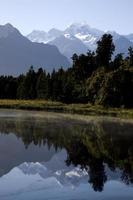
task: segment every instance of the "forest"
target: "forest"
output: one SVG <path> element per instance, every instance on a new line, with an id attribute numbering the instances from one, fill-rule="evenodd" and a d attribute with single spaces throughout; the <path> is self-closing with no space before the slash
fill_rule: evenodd
<path id="1" fill-rule="evenodd" d="M 88 103 L 94 105 L 100 105 L 108 107 L 112 107 L 133 108 L 133 49 L 131 46 L 128 50 L 128 56 L 121 54 L 114 55 L 115 47 L 113 41 L 112 35 L 108 34 L 104 34 L 101 39 L 97 43 L 97 48 L 95 52 L 89 51 L 85 54 L 80 55 L 74 54 L 72 57 L 72 66 L 65 70 L 61 67 L 58 71 L 53 70 L 50 74 L 43 69 L 39 68 L 36 72 L 32 65 L 29 70 L 26 74 L 22 74 L 17 77 L 0 75 L 0 99 L 41 99 L 48 100 L 57 101 L 69 104 L 70 103 Z"/>

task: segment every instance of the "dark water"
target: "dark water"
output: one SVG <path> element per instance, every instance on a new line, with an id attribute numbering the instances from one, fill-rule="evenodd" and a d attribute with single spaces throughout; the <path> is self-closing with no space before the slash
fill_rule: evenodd
<path id="1" fill-rule="evenodd" d="M 74 200 L 115 200 L 119 199 L 124 200 L 133 200 L 133 123 L 110 119 L 98 119 L 92 118 L 88 121 L 76 120 L 64 115 L 49 113 L 1 110 L 0 113 L 0 200 Z"/>

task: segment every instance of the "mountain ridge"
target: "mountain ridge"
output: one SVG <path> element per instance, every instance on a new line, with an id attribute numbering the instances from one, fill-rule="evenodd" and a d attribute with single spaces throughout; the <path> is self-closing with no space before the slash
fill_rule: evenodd
<path id="1" fill-rule="evenodd" d="M 10 24 L 5 24 L 7 25 L 1 25 L 0 28 L 0 74 L 5 75 L 20 75 L 18 74 L 27 72 L 30 66 L 33 66 L 37 68 L 40 67 L 44 68 L 45 70 L 49 72 L 53 70 L 53 68 L 57 69 L 62 66 L 63 68 L 69 67 L 70 64 L 68 60 L 65 56 L 61 54 L 57 47 L 53 45 L 41 43 L 32 42 L 27 38 L 20 33 L 19 30 L 14 27 Z"/>
<path id="2" fill-rule="evenodd" d="M 58 47 L 61 53 L 63 53 L 69 60 L 70 58 L 70 53 L 79 53 L 81 52 L 84 53 L 85 51 L 85 47 L 90 50 L 95 51 L 97 45 L 97 41 L 101 38 L 103 34 L 108 33 L 112 34 L 114 42 L 115 46 L 116 44 L 116 49 L 115 56 L 117 53 L 121 53 L 125 54 L 126 57 L 127 55 L 127 54 L 129 46 L 133 46 L 133 34 L 125 35 L 121 35 L 115 31 L 103 31 L 95 28 L 91 28 L 88 24 L 80 23 L 74 23 L 69 26 L 64 30 L 62 31 L 58 29 L 55 28 L 52 30 L 56 30 L 57 32 L 56 36 L 53 31 L 53 34 L 51 38 L 49 34 L 49 33 L 52 29 L 51 29 L 47 32 L 45 32 L 45 36 L 43 39 L 38 33 L 38 37 L 36 37 L 35 38 L 33 33 L 26 36 L 32 41 L 34 39 L 34 41 L 39 42 L 39 37 L 41 41 L 41 42 L 46 43 L 52 44 Z M 62 45 L 61 43 L 57 45 L 57 39 L 58 41 L 60 37 L 63 36 L 65 37 L 63 42 L 65 43 L 65 40 L 67 34 L 68 44 L 65 44 L 64 47 L 66 50 L 67 51 L 62 50 Z M 75 50 L 75 46 L 77 45 L 73 44 L 73 42 L 74 38 L 78 39 L 77 41 L 81 40 L 80 41 L 82 44 L 79 45 L 76 51 Z M 119 41 L 122 36 L 123 38 L 124 36 L 125 40 L 123 40 L 124 44 L 122 42 L 120 45 Z M 81 47 L 79 46 L 82 46 L 82 48 L 84 44 L 84 51 L 82 52 Z M 69 49 L 70 45 L 71 47 L 71 52 Z M 125 49 L 123 46 L 125 45 Z M 125 41 L 126 42 L 126 46 L 125 43 Z M 32 38 L 31 37 L 32 34 Z M 73 36 L 73 40 L 72 38 Z M 71 42 L 71 46 L 70 44 Z"/>

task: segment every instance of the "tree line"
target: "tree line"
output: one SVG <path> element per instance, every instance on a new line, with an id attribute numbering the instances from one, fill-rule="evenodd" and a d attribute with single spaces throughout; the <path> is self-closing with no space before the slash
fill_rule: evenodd
<path id="1" fill-rule="evenodd" d="M 28 72 L 17 77 L 9 76 L 0 76 L 0 99 L 42 99 L 56 101 L 60 101 L 66 103 L 86 103 L 95 104 L 112 107 L 133 107 L 133 49 L 131 46 L 128 50 L 128 56 L 126 57 L 122 54 L 118 54 L 114 57 L 115 46 L 113 40 L 112 35 L 108 34 L 104 34 L 101 39 L 97 43 L 97 48 L 95 52 L 89 51 L 85 54 L 78 55 L 74 54 L 72 57 L 72 66 L 65 71 L 62 67 L 57 71 L 53 70 L 51 73 L 47 73 L 44 69 L 40 68 L 36 72 L 32 66 Z"/>

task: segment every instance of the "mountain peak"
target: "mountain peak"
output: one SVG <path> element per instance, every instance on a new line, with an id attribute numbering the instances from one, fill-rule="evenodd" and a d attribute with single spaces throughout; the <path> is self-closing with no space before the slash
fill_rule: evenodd
<path id="1" fill-rule="evenodd" d="M 117 46 L 116 49 L 115 54 L 117 53 L 126 52 L 127 54 L 127 48 L 128 50 L 129 46 L 133 46 L 133 34 L 128 35 L 126 36 L 122 39 L 120 34 L 114 31 L 102 31 L 98 29 L 94 28 L 90 26 L 86 23 L 85 22 L 81 23 L 73 23 L 66 27 L 66 29 L 62 31 L 55 28 L 52 29 L 45 34 L 43 35 L 39 34 L 35 36 L 31 34 L 27 37 L 32 41 L 41 42 L 45 43 L 49 43 L 54 45 L 57 46 L 60 51 L 61 52 L 70 59 L 71 55 L 76 52 L 77 54 L 87 52 L 87 48 L 93 51 L 95 51 L 97 47 L 97 41 L 101 38 L 103 34 L 107 33 L 112 35 L 114 44 Z"/>
<path id="2" fill-rule="evenodd" d="M 54 28 L 53 28 L 49 30 L 48 33 L 55 32 L 61 32 L 61 30 Z"/>
<path id="3" fill-rule="evenodd" d="M 42 30 L 33 30 L 32 33 L 29 34 L 35 34 L 40 33 L 41 34 L 45 34 L 46 32 Z"/>
<path id="4" fill-rule="evenodd" d="M 20 34 L 18 30 L 9 23 L 8 23 L 4 25 L 0 25 L 0 38 L 5 38 L 9 36 L 9 35 L 13 33 L 18 34 L 19 33 Z"/>
<path id="5" fill-rule="evenodd" d="M 65 67 L 69 67 L 70 64 L 67 58 L 59 52 L 59 50 L 55 46 L 47 44 L 41 44 L 32 42 L 25 37 L 15 28 L 10 24 L 5 24 L 7 25 L 1 25 L 0 28 L 0 73 L 4 75 L 8 74 L 9 75 L 17 75 L 21 73 L 25 73 L 28 69 L 28 67 L 32 65 L 37 69 L 37 66 L 40 66 L 49 72 L 50 72 L 54 69 L 52 68 L 58 69 L 60 65 L 61 66 Z"/>
<path id="6" fill-rule="evenodd" d="M 65 33 L 68 33 L 74 35 L 79 34 L 79 33 L 83 35 L 87 35 L 90 34 L 88 35 L 98 36 L 100 35 L 100 37 L 103 33 L 103 31 L 90 27 L 88 24 L 83 22 L 84 23 L 74 23 L 72 24 L 68 27 L 67 28 L 65 31 Z"/>
<path id="7" fill-rule="evenodd" d="M 12 32 L 17 30 L 18 31 L 12 24 L 8 23 L 4 24 L 6 25 L 2 25 L 1 24 L 0 29 L 8 30 L 6 31 Z"/>
<path id="8" fill-rule="evenodd" d="M 3 26 L 10 28 L 14 28 L 12 24 L 8 23 L 7 23 L 4 25 Z"/>
<path id="9" fill-rule="evenodd" d="M 27 36 L 31 41 L 32 39 L 32 38 L 45 37 L 47 33 L 45 31 L 39 30 L 34 30 L 29 34 Z M 34 40 L 34 42 L 35 42 L 35 41 Z"/>
<path id="10" fill-rule="evenodd" d="M 89 25 L 85 25 L 81 23 L 74 23 L 72 24 L 66 28 L 65 32 L 70 34 L 73 35 L 77 34 L 77 33 L 85 31 L 85 32 L 88 31 L 89 27 L 90 29 Z"/>
<path id="11" fill-rule="evenodd" d="M 57 37 L 61 36 L 62 32 L 62 31 L 55 28 L 53 28 L 48 31 L 49 36 L 53 38 L 53 40 L 56 36 Z"/>
<path id="12" fill-rule="evenodd" d="M 67 28 L 72 27 L 81 27 L 85 26 L 90 28 L 90 27 L 87 23 L 83 22 L 77 22 L 73 23 L 68 26 L 67 27 Z"/>

